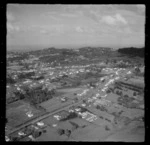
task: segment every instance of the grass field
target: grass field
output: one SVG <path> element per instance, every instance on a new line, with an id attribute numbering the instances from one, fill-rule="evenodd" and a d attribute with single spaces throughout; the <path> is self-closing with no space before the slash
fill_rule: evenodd
<path id="1" fill-rule="evenodd" d="M 59 109 L 68 105 L 71 104 L 71 101 L 68 101 L 63 103 L 58 99 L 60 98 L 54 98 L 52 99 L 51 99 L 40 104 L 40 106 L 41 106 L 47 110 L 49 112 L 51 112 L 55 110 Z"/>
<path id="2" fill-rule="evenodd" d="M 14 128 L 22 124 L 22 123 L 26 123 L 25 122 L 30 120 L 36 117 L 42 115 L 40 114 L 44 113 L 34 108 L 28 104 L 26 103 L 21 102 L 17 102 L 15 103 L 10 105 L 6 112 L 6 116 L 8 119 L 8 123 L 7 125 L 12 127 Z M 30 118 L 25 114 L 29 111 L 31 111 L 33 115 L 34 116 Z"/>
<path id="3" fill-rule="evenodd" d="M 77 91 L 81 90 L 81 88 L 72 88 L 68 89 L 61 89 L 57 90 L 60 92 L 71 93 L 73 92 L 73 93 Z"/>

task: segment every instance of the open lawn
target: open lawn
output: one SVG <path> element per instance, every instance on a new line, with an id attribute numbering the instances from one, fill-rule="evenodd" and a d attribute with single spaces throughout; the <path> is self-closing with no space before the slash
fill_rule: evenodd
<path id="1" fill-rule="evenodd" d="M 61 89 L 57 90 L 60 92 L 71 93 L 73 92 L 73 93 L 77 91 L 82 90 L 82 88 L 70 88 L 66 89 Z"/>
<path id="2" fill-rule="evenodd" d="M 105 130 L 105 128 L 100 126 L 101 127 L 99 127 L 95 125 L 92 124 L 90 125 L 89 126 L 82 129 L 79 129 L 73 132 L 71 136 L 73 140 L 82 141 L 96 141 L 103 140 L 101 139 L 109 135 L 110 133 L 110 132 Z"/>
<path id="3" fill-rule="evenodd" d="M 51 127 L 47 127 L 46 129 L 46 133 L 42 134 L 41 136 L 36 139 L 36 141 L 65 141 L 67 138 L 68 137 L 64 135 L 60 136 L 57 131 L 57 129 Z"/>
<path id="4" fill-rule="evenodd" d="M 7 125 L 15 128 L 16 127 L 34 118 L 43 114 L 44 113 L 34 108 L 28 104 L 26 103 L 20 102 L 20 103 L 18 102 L 13 105 L 11 105 L 11 108 L 7 109 L 6 112 L 6 116 L 8 119 L 8 123 Z M 30 111 L 31 111 L 33 115 L 32 117 L 29 117 L 25 114 Z"/>
<path id="5" fill-rule="evenodd" d="M 77 124 L 81 127 L 86 126 L 88 126 L 90 123 L 89 122 L 83 119 L 79 118 L 74 118 L 76 119 L 72 119 L 69 121 Z"/>
<path id="6" fill-rule="evenodd" d="M 63 103 L 58 99 L 60 98 L 54 98 L 52 99 L 51 99 L 40 104 L 40 106 L 41 106 L 47 110 L 48 112 L 52 112 L 53 111 L 61 108 L 66 106 L 70 104 L 72 102 L 68 101 Z"/>
<path id="7" fill-rule="evenodd" d="M 15 102 L 14 102 L 7 105 L 6 108 L 9 109 L 15 108 L 19 106 L 24 105 L 24 102 L 20 100 Z"/>
<path id="8" fill-rule="evenodd" d="M 130 130 L 126 130 L 120 131 L 116 133 L 115 133 L 108 137 L 105 141 L 115 141 L 130 142 L 144 142 L 145 135 L 143 130 L 141 128 L 142 131 L 135 133 L 137 132 L 131 133 Z"/>

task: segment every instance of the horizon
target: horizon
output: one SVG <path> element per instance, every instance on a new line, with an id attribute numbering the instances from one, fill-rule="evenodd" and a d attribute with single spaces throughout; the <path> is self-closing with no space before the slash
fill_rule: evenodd
<path id="1" fill-rule="evenodd" d="M 11 50 L 18 49 L 22 50 L 27 49 L 35 50 L 54 47 L 57 48 L 70 48 L 72 49 L 84 47 L 108 47 L 116 49 L 120 48 L 129 47 L 145 47 L 145 5 L 64 5 L 58 4 L 46 5 L 18 4 L 7 4 L 7 50 Z"/>
<path id="2" fill-rule="evenodd" d="M 74 48 L 61 48 L 51 47 L 43 48 L 39 48 L 35 47 L 37 48 L 32 48 L 30 47 L 26 49 L 11 49 L 7 50 L 7 52 L 11 52 L 15 51 L 13 52 L 17 51 L 20 52 L 18 51 L 24 52 L 35 51 L 48 49 L 52 48 L 57 49 L 75 49 L 88 48 L 89 47 L 94 49 L 95 48 L 110 48 L 114 50 L 115 51 L 119 50 L 117 49 L 131 48 L 142 49 L 146 47 L 144 46 L 140 46 L 134 47 L 136 46 L 132 47 L 133 46 L 129 47 L 122 47 L 116 48 L 106 47 L 102 47 L 98 46 L 96 47 L 84 46 L 86 47 L 82 46 L 84 47 Z"/>

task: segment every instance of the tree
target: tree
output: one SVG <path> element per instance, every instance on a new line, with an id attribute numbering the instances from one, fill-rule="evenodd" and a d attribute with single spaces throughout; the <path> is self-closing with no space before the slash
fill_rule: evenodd
<path id="1" fill-rule="evenodd" d="M 111 90 L 109 88 L 106 92 L 107 94 L 111 93 Z"/>
<path id="2" fill-rule="evenodd" d="M 15 84 L 16 82 L 10 75 L 7 79 L 7 83 L 10 84 Z"/>
<path id="3" fill-rule="evenodd" d="M 15 94 L 15 96 L 21 100 L 25 98 L 25 95 L 18 91 L 13 93 Z"/>
<path id="4" fill-rule="evenodd" d="M 118 91 L 118 95 L 122 96 L 123 92 L 122 94 L 122 91 Z"/>
<path id="5" fill-rule="evenodd" d="M 36 138 L 40 136 L 41 136 L 42 132 L 40 131 L 34 131 L 33 134 L 32 134 L 34 138 Z"/>
<path id="6" fill-rule="evenodd" d="M 135 69 L 135 73 L 138 74 L 141 72 L 139 68 L 140 67 L 136 67 Z"/>
<path id="7" fill-rule="evenodd" d="M 130 97 L 126 94 L 125 96 L 124 94 L 124 98 L 128 98 Z"/>
<path id="8" fill-rule="evenodd" d="M 85 98 L 83 101 L 82 99 L 83 103 L 87 103 L 86 102 Z"/>
<path id="9" fill-rule="evenodd" d="M 34 132 L 34 128 L 32 128 L 29 126 L 30 127 L 26 127 L 24 130 L 24 133 L 28 135 Z"/>
<path id="10" fill-rule="evenodd" d="M 12 137 L 12 139 L 10 140 L 15 141 L 19 141 L 19 137 Z"/>
<path id="11" fill-rule="evenodd" d="M 105 126 L 105 130 L 108 131 L 111 129 L 107 126 Z"/>
<path id="12" fill-rule="evenodd" d="M 117 90 L 116 89 L 116 94 L 119 95 L 119 91 Z"/>
<path id="13" fill-rule="evenodd" d="M 98 105 L 97 104 L 96 109 L 100 109 L 102 108 Z"/>
<path id="14" fill-rule="evenodd" d="M 70 121 L 71 125 L 72 123 L 73 129 L 74 130 L 76 129 L 79 128 L 79 125 L 75 123 Z"/>
<path id="15" fill-rule="evenodd" d="M 78 116 L 77 114 L 78 113 L 72 112 L 65 118 L 63 118 L 59 121 L 64 121 L 69 120 L 75 118 L 79 117 Z"/>
<path id="16" fill-rule="evenodd" d="M 68 130 L 65 131 L 65 135 L 69 137 L 71 134 L 71 130 L 66 129 Z"/>
<path id="17" fill-rule="evenodd" d="M 63 129 L 58 129 L 58 131 L 57 131 L 60 136 L 64 134 L 65 134 L 65 130 Z"/>
<path id="18" fill-rule="evenodd" d="M 44 133 L 48 132 L 44 129 L 43 132 Z"/>
<path id="19" fill-rule="evenodd" d="M 133 92 L 133 96 L 136 96 L 137 95 L 136 92 Z"/>

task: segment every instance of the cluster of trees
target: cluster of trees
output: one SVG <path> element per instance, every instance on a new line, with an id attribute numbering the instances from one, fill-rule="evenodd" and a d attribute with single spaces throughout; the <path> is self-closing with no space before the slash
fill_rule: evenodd
<path id="1" fill-rule="evenodd" d="M 64 121 L 76 118 L 78 117 L 78 114 L 74 112 L 72 112 L 66 117 L 61 119 L 60 121 Z"/>
<path id="2" fill-rule="evenodd" d="M 60 136 L 62 135 L 66 135 L 66 136 L 70 137 L 71 133 L 71 130 L 67 129 L 66 130 L 62 129 L 58 129 L 57 131 Z"/>
<path id="3" fill-rule="evenodd" d="M 121 90 L 119 91 L 120 90 L 116 90 L 116 94 L 120 96 L 124 95 L 123 94 Z"/>
<path id="4" fill-rule="evenodd" d="M 116 116 L 114 120 L 114 122 L 117 126 L 118 127 L 122 128 L 123 127 L 127 125 L 131 122 L 130 118 L 123 116 Z"/>
<path id="5" fill-rule="evenodd" d="M 8 76 L 6 81 L 8 85 L 9 84 L 15 84 L 17 82 L 10 76 Z"/>
<path id="6" fill-rule="evenodd" d="M 63 50 L 61 53 L 61 55 L 66 56 L 76 56 L 77 54 L 78 53 L 72 50 L 68 49 L 67 50 Z"/>
<path id="7" fill-rule="evenodd" d="M 32 76 L 35 76 L 35 72 L 31 72 L 27 73 L 22 73 L 18 75 L 18 79 L 22 80 L 23 79 L 31 79 Z"/>
<path id="8" fill-rule="evenodd" d="M 30 89 L 26 90 L 26 97 L 28 101 L 29 99 L 29 101 L 32 105 L 36 105 L 43 102 L 44 101 L 48 100 L 52 98 L 54 97 L 52 96 L 56 93 L 55 92 L 54 90 L 48 91 L 48 90 L 46 87 L 43 91 L 42 86 L 41 86 L 39 87 L 38 87 L 34 89 Z"/>
<path id="9" fill-rule="evenodd" d="M 22 93 L 18 91 L 14 91 L 13 93 L 12 91 L 12 96 L 7 98 L 6 103 L 9 104 L 19 100 L 21 100 L 25 98 L 25 95 Z"/>
<path id="10" fill-rule="evenodd" d="M 100 109 L 99 110 L 107 112 L 108 111 L 105 106 L 102 106 L 98 105 L 97 104 L 96 109 Z"/>
<path id="11" fill-rule="evenodd" d="M 66 135 L 66 136 L 70 137 L 70 136 L 72 132 L 73 131 L 79 128 L 80 126 L 77 124 L 73 122 L 69 121 L 72 126 L 73 126 L 71 130 L 69 129 L 58 129 L 57 131 L 60 136 L 62 135 Z M 85 124 L 82 128 L 86 127 L 86 126 Z"/>
<path id="12" fill-rule="evenodd" d="M 134 99 L 135 98 L 130 97 L 127 95 L 122 95 L 122 97 L 119 97 L 117 101 L 121 104 L 127 107 L 131 106 L 130 105 Z"/>
<path id="13" fill-rule="evenodd" d="M 33 137 L 36 138 L 42 135 L 42 131 L 40 130 L 35 130 L 35 129 L 30 127 L 26 127 L 24 130 L 24 132 L 26 135 L 27 136 L 32 134 Z M 13 136 L 15 137 L 10 137 L 11 141 L 19 141 L 24 137 L 22 136 Z"/>
<path id="14" fill-rule="evenodd" d="M 140 68 L 138 67 L 136 67 L 133 72 L 136 76 L 144 76 L 144 72 L 141 72 Z"/>
<path id="15" fill-rule="evenodd" d="M 25 54 L 21 54 L 23 55 L 19 54 L 19 56 L 12 57 L 7 59 L 8 62 L 12 62 L 21 61 L 28 58 L 29 57 Z"/>
<path id="16" fill-rule="evenodd" d="M 145 52 L 145 48 L 138 48 L 130 47 L 128 48 L 124 48 L 118 49 L 118 52 L 122 54 L 130 55 L 131 57 L 131 55 L 134 56 L 144 57 Z"/>
<path id="17" fill-rule="evenodd" d="M 41 86 L 33 89 L 27 88 L 29 87 L 25 88 L 24 89 L 24 93 L 20 91 L 15 91 L 11 93 L 13 93 L 12 97 L 9 97 L 6 101 L 7 104 L 9 104 L 19 100 L 26 99 L 31 103 L 31 104 L 36 106 L 38 104 L 42 102 L 50 99 L 53 98 L 54 94 L 55 94 L 55 90 L 53 88 L 50 92 L 46 87 L 43 91 L 42 86 Z"/>
<path id="18" fill-rule="evenodd" d="M 107 89 L 106 93 L 108 94 L 112 92 L 113 92 L 111 88 L 110 88 L 108 89 Z"/>
<path id="19" fill-rule="evenodd" d="M 44 76 L 40 76 L 38 77 L 31 79 L 37 81 L 44 79 Z"/>

